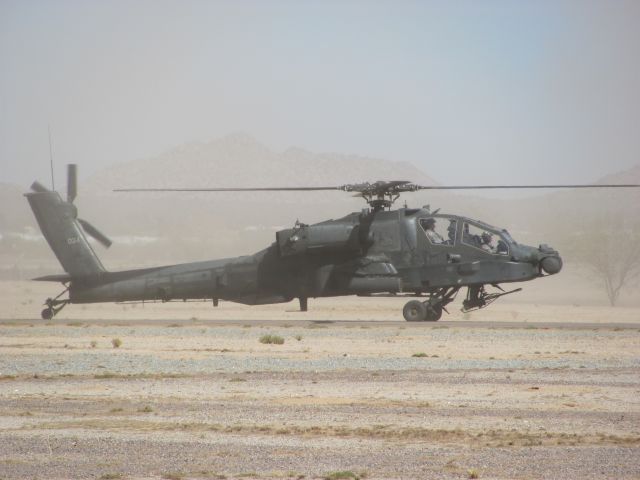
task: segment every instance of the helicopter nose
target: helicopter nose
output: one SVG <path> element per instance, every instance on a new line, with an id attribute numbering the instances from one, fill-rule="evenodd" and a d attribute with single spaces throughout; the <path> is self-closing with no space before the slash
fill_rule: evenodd
<path id="1" fill-rule="evenodd" d="M 556 254 L 555 256 L 547 256 L 543 258 L 540 262 L 540 268 L 546 273 L 550 275 L 557 274 L 562 268 L 563 264 L 562 260 L 560 256 Z"/>
<path id="2" fill-rule="evenodd" d="M 563 264 L 562 260 L 557 251 L 546 244 L 542 244 L 538 247 L 537 256 L 540 270 L 550 275 L 557 274 L 562 268 Z"/>

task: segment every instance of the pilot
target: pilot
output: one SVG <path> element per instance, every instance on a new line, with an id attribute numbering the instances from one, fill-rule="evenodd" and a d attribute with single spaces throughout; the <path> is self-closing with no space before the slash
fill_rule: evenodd
<path id="1" fill-rule="evenodd" d="M 483 232 L 481 235 L 481 241 L 482 239 L 481 248 L 484 250 L 493 253 L 495 252 L 495 248 L 493 244 L 493 239 L 492 235 L 488 232 Z"/>
<path id="2" fill-rule="evenodd" d="M 444 244 L 444 239 L 439 233 L 435 231 L 435 224 L 436 222 L 434 218 L 428 218 L 424 223 L 425 232 L 429 240 L 434 244 Z"/>

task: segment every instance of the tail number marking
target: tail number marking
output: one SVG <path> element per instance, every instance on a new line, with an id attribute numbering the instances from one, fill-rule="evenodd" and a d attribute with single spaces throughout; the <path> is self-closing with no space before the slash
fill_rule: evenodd
<path id="1" fill-rule="evenodd" d="M 77 236 L 73 237 L 70 237 L 66 239 L 68 245 L 71 245 L 80 243 L 80 238 Z"/>

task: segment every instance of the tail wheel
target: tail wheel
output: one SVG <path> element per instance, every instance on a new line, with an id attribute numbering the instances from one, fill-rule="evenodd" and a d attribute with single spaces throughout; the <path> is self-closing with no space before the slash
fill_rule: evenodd
<path id="1" fill-rule="evenodd" d="M 415 300 L 413 300 L 406 303 L 403 309 L 403 315 L 406 321 L 412 322 L 417 321 L 424 321 L 427 317 L 427 309 L 424 304 L 425 303 Z"/>

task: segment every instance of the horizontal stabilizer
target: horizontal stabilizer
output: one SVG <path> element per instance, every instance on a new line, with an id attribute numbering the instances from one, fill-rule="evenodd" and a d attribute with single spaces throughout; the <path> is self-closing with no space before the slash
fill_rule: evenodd
<path id="1" fill-rule="evenodd" d="M 56 282 L 63 283 L 69 282 L 71 279 L 71 275 L 67 274 L 59 274 L 55 275 L 48 275 L 31 279 L 35 281 Z"/>

